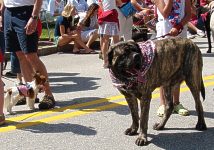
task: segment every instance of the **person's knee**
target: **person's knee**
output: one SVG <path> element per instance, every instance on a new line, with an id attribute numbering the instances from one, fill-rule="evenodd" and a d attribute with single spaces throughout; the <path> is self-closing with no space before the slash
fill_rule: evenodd
<path id="1" fill-rule="evenodd" d="M 16 54 L 18 58 L 19 61 L 23 61 L 26 60 L 25 54 L 21 51 L 17 51 L 19 52 L 16 52 Z"/>
<path id="2" fill-rule="evenodd" d="M 26 59 L 31 63 L 36 63 L 37 64 L 39 60 L 38 54 L 36 53 L 28 53 L 30 54 L 25 54 Z"/>

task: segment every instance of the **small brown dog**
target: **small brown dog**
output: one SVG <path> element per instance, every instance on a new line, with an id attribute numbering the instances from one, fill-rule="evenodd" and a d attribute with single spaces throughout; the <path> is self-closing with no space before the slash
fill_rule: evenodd
<path id="1" fill-rule="evenodd" d="M 173 101 L 172 94 L 173 90 L 176 86 L 180 85 L 182 81 L 185 81 L 193 96 L 195 101 L 196 110 L 198 114 L 198 122 L 196 126 L 196 130 L 206 130 L 206 126 L 204 118 L 203 108 L 200 99 L 200 91 L 204 100 L 205 98 L 205 90 L 202 78 L 202 67 L 203 65 L 201 52 L 195 43 L 188 39 L 177 38 L 167 39 L 153 41 L 146 41 L 152 43 L 150 47 L 154 46 L 155 50 L 145 58 L 142 51 L 144 51 L 138 46 L 141 44 L 131 41 L 125 42 L 121 42 L 110 47 L 108 55 L 110 74 L 112 78 L 114 85 L 116 85 L 119 91 L 124 95 L 130 109 L 132 118 L 132 126 L 125 131 L 126 135 L 136 135 L 140 125 L 140 131 L 139 136 L 136 141 L 136 144 L 140 146 L 147 144 L 147 134 L 150 103 L 153 91 L 158 87 L 163 86 L 164 91 L 164 95 L 166 99 L 166 108 L 165 113 L 160 123 L 156 123 L 153 128 L 157 130 L 163 129 L 173 110 Z M 137 99 L 140 99 L 140 109 L 141 113 L 139 118 L 138 109 L 138 104 Z M 145 62 L 152 59 L 153 59 L 152 63 L 148 66 Z M 147 72 L 144 75 L 143 71 L 142 68 L 147 68 Z"/>
<path id="2" fill-rule="evenodd" d="M 12 109 L 12 107 L 16 105 L 19 100 L 25 97 L 26 97 L 27 106 L 31 109 L 35 109 L 34 103 L 35 105 L 35 99 L 38 93 L 42 91 L 46 82 L 46 80 L 45 76 L 38 74 L 40 73 L 35 73 L 33 81 L 25 84 L 26 85 L 21 85 L 9 88 L 5 93 L 4 100 L 4 106 L 10 114 L 13 114 Z"/>

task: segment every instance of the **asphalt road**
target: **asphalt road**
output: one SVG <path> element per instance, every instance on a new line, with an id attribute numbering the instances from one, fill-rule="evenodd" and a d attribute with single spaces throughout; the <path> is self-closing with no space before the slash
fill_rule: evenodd
<path id="1" fill-rule="evenodd" d="M 131 125 L 131 117 L 126 103 L 122 95 L 112 86 L 108 71 L 102 68 L 102 61 L 98 59 L 98 54 L 82 55 L 77 55 L 66 53 L 61 53 L 40 57 L 48 69 L 51 86 L 57 103 L 56 109 L 48 111 L 39 111 L 37 106 L 35 111 L 31 111 L 25 106 L 17 106 L 13 108 L 17 115 L 5 115 L 8 121 L 6 125 L 0 128 L 0 150 L 32 150 L 36 149 L 51 150 L 69 150 L 73 149 L 80 150 L 129 150 L 144 149 L 155 150 L 159 149 L 176 150 L 214 150 L 213 143 L 214 145 L 214 93 L 213 89 L 214 85 L 214 60 L 213 62 L 214 53 L 206 54 L 207 45 L 206 38 L 196 38 L 194 40 L 202 50 L 204 63 L 203 73 L 204 81 L 206 88 L 206 99 L 203 103 L 205 114 L 205 120 L 207 124 L 208 130 L 203 132 L 199 132 L 194 129 L 197 122 L 197 117 L 193 98 L 185 84 L 181 86 L 181 103 L 190 110 L 190 116 L 185 117 L 173 114 L 166 125 L 165 131 L 156 131 L 152 129 L 152 125 L 160 119 L 156 115 L 156 111 L 159 105 L 159 100 L 158 89 L 153 94 L 153 99 L 151 103 L 150 115 L 148 131 L 148 135 L 149 145 L 141 147 L 135 145 L 136 136 L 127 136 L 122 133 Z M 7 88 L 14 85 L 14 82 L 3 79 Z M 38 95 L 41 99 L 42 94 Z"/>

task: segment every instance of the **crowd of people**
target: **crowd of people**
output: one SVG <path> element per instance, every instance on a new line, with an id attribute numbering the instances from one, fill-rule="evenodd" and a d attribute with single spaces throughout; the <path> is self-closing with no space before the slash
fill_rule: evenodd
<path id="1" fill-rule="evenodd" d="M 56 18 L 54 33 L 54 43 L 58 46 L 62 46 L 74 42 L 73 54 L 92 54 L 97 53 L 91 49 L 91 45 L 96 39 L 100 38 L 100 47 L 103 60 L 103 69 L 108 67 L 107 51 L 111 42 L 116 43 L 122 40 L 127 41 L 132 39 L 133 16 L 142 20 L 147 27 L 156 31 L 158 37 L 168 38 L 178 36 L 183 37 L 187 37 L 188 34 L 197 34 L 204 37 L 205 33 L 202 20 L 197 14 L 194 0 L 86 0 L 48 0 L 48 10 L 52 16 Z M 15 74 L 19 80 L 20 85 L 21 84 L 32 81 L 32 77 L 30 75 L 37 71 L 44 75 L 47 79 L 45 86 L 45 94 L 39 105 L 39 109 L 50 109 L 55 107 L 55 100 L 48 81 L 48 74 L 45 66 L 39 58 L 37 54 L 39 37 L 37 27 L 39 17 L 42 4 L 42 0 L 24 0 L 20 1 L 16 0 L 0 0 L 1 12 L 0 25 L 1 29 L 0 36 L 0 47 L 1 51 L 0 56 L 0 62 L 2 63 L 5 50 L 11 53 L 11 73 Z M 174 99 L 174 111 L 179 114 L 185 116 L 189 114 L 189 111 L 181 104 L 179 99 L 180 87 L 177 87 L 174 91 L 173 97 Z M 5 120 L 3 109 L 3 101 L 4 97 L 3 90 L 3 84 L 0 76 L 0 125 L 4 124 Z M 161 117 L 163 116 L 165 108 L 164 88 L 160 87 L 160 107 L 158 108 L 157 115 Z M 146 23 L 155 18 L 158 20 L 155 29 Z M 189 10 L 190 7 L 192 11 Z"/>

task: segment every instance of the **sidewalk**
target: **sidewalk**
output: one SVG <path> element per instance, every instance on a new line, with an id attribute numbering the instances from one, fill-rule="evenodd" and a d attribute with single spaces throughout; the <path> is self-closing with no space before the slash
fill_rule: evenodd
<path id="1" fill-rule="evenodd" d="M 73 47 L 73 43 L 60 47 L 58 47 L 51 41 L 46 40 L 44 40 L 39 41 L 38 55 L 40 56 L 44 56 L 60 52 L 63 52 L 72 53 Z M 95 41 L 92 45 L 92 49 L 97 50 L 99 50 L 100 49 L 99 40 Z M 7 52 L 5 54 L 5 59 L 9 61 L 10 61 L 10 54 L 11 53 Z"/>

